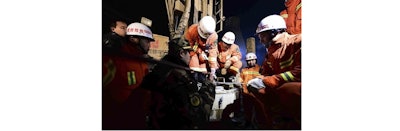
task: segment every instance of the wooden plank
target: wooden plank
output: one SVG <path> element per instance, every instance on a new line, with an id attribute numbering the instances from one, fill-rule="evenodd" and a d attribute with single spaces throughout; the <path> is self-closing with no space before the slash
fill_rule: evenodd
<path id="1" fill-rule="evenodd" d="M 194 0 L 194 7 L 196 8 L 194 8 L 196 12 L 199 11 L 203 10 L 200 8 L 202 7 L 201 0 Z"/>
<path id="2" fill-rule="evenodd" d="M 174 9 L 174 2 L 175 4 L 174 0 L 169 0 L 169 4 L 170 8 L 169 9 L 171 17 L 170 18 L 173 23 L 174 16 L 174 12 L 173 14 L 174 10 L 173 7 Z"/>
<path id="3" fill-rule="evenodd" d="M 174 7 L 175 11 L 177 11 L 184 12 L 185 6 L 180 0 L 176 0 L 175 3 L 175 9 Z"/>
<path id="4" fill-rule="evenodd" d="M 202 5 L 203 9 L 202 7 L 202 13 L 201 18 L 205 16 L 207 16 L 207 7 L 208 9 L 207 4 L 207 0 L 202 0 Z"/>
<path id="5" fill-rule="evenodd" d="M 256 49 L 255 48 L 255 38 L 253 37 L 249 37 L 248 39 L 247 37 L 246 44 L 246 54 L 251 52 L 255 53 Z"/>
<path id="6" fill-rule="evenodd" d="M 212 2 L 208 4 L 207 14 L 210 16 L 213 16 L 213 3 Z"/>

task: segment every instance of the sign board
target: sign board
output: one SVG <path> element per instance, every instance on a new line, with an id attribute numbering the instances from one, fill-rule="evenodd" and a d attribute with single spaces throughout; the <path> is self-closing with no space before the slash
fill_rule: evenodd
<path id="1" fill-rule="evenodd" d="M 159 60 L 163 57 L 168 53 L 168 47 L 169 37 L 156 34 L 153 34 L 155 41 L 151 42 L 150 46 L 150 50 L 149 50 L 148 54 L 155 59 Z"/>

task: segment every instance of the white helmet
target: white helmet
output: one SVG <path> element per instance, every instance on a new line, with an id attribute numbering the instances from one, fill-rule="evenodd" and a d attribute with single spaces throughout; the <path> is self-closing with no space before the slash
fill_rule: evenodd
<path id="1" fill-rule="evenodd" d="M 249 52 L 251 53 L 247 53 L 246 56 L 246 60 L 258 59 L 257 58 L 257 57 L 255 53 Z"/>
<path id="2" fill-rule="evenodd" d="M 264 31 L 276 29 L 286 29 L 286 25 L 285 21 L 282 16 L 274 14 L 275 15 L 270 15 L 262 19 L 261 21 L 258 25 L 258 26 L 256 30 L 256 34 L 257 34 Z"/>
<path id="3" fill-rule="evenodd" d="M 148 38 L 154 41 L 153 35 L 151 30 L 150 29 L 150 28 L 145 25 L 141 23 L 135 22 L 136 23 L 132 23 L 128 25 L 126 35 L 129 35 L 140 36 Z"/>
<path id="4" fill-rule="evenodd" d="M 222 41 L 228 44 L 233 44 L 235 40 L 235 34 L 232 32 L 226 32 L 222 38 Z"/>
<path id="5" fill-rule="evenodd" d="M 205 39 L 209 37 L 208 36 L 215 32 L 216 27 L 216 23 L 214 19 L 210 16 L 204 16 L 200 21 L 199 23 L 198 32 L 201 37 Z"/>

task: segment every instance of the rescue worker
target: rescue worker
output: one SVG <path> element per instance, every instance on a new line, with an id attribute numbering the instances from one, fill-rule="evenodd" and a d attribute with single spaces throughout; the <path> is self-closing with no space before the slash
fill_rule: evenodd
<path id="1" fill-rule="evenodd" d="M 257 63 L 257 57 L 255 53 L 251 52 L 246 54 L 246 60 L 247 66 L 248 67 L 242 68 L 240 75 L 242 82 L 243 93 L 249 93 L 248 89 L 247 88 L 247 82 L 252 79 L 257 77 L 256 76 L 262 75 L 260 73 L 260 67 Z"/>
<path id="2" fill-rule="evenodd" d="M 206 87 L 205 85 L 213 86 L 212 83 L 204 84 L 198 88 L 198 83 L 194 78 L 189 68 L 190 54 L 193 49 L 188 42 L 182 37 L 171 40 L 168 47 L 168 54 L 161 60 L 168 62 L 187 68 L 187 70 L 180 68 L 175 68 L 166 64 L 156 64 L 152 72 L 145 76 L 144 80 L 141 87 L 152 91 L 152 95 L 150 121 L 151 129 L 205 129 L 208 124 L 209 112 L 211 108 L 210 104 L 207 107 L 206 103 L 212 103 L 213 99 L 208 98 L 213 93 L 209 91 L 215 90 L 215 88 Z"/>
<path id="3" fill-rule="evenodd" d="M 242 82 L 243 83 L 240 91 L 239 98 L 235 100 L 233 104 L 227 105 L 223 112 L 221 122 L 224 127 L 222 129 L 272 129 L 271 121 L 265 112 L 264 106 L 260 100 L 256 99 L 254 95 L 248 92 L 246 83 L 250 80 L 260 75 L 259 70 L 260 72 L 260 67 L 257 63 L 257 56 L 251 52 L 246 54 L 246 58 L 247 66 L 246 68 L 242 68 L 242 70 L 240 74 Z M 229 116 L 233 113 L 233 117 Z"/>
<path id="4" fill-rule="evenodd" d="M 272 129 L 272 122 L 265 112 L 265 109 L 263 103 L 252 94 L 251 94 L 240 92 L 240 97 L 237 99 L 231 104 L 227 105 L 222 114 L 221 122 L 219 123 L 221 127 L 219 128 L 224 129 Z"/>
<path id="5" fill-rule="evenodd" d="M 125 22 L 121 20 L 114 20 L 110 25 L 110 31 L 112 31 L 104 35 L 103 36 L 102 47 L 106 49 L 119 49 L 121 48 L 123 43 L 125 43 L 125 38 L 127 25 L 126 22 Z"/>
<path id="6" fill-rule="evenodd" d="M 148 63 L 140 58 L 146 58 L 150 46 L 150 42 L 154 40 L 152 32 L 146 25 L 139 23 L 131 23 L 127 28 L 126 37 L 128 38 L 127 43 L 123 44 L 119 53 L 113 52 L 111 53 L 107 52 L 103 52 L 103 111 L 103 129 L 146 129 L 146 113 L 148 109 L 147 105 L 150 100 L 150 92 L 144 89 L 138 88 L 141 83 L 144 76 L 149 72 L 148 67 Z"/>
<path id="7" fill-rule="evenodd" d="M 236 80 L 240 80 L 240 70 L 242 66 L 241 57 L 242 59 L 242 54 L 241 54 L 239 46 L 234 43 L 235 41 L 235 34 L 232 32 L 228 31 L 223 35 L 222 40 L 223 41 L 218 42 L 218 55 L 217 59 L 220 67 L 217 74 L 221 74 L 223 76 L 235 76 Z"/>
<path id="8" fill-rule="evenodd" d="M 191 58 L 189 66 L 192 70 L 199 72 L 204 72 L 201 74 L 196 74 L 196 79 L 198 80 L 205 79 L 207 74 L 209 74 L 208 77 L 211 81 L 215 79 L 215 72 L 218 67 L 217 58 L 218 49 L 217 44 L 218 40 L 218 36 L 215 30 L 216 26 L 215 19 L 210 16 L 203 16 L 199 22 L 188 27 L 188 28 L 185 32 L 184 36 L 189 42 L 194 51 L 191 54 Z"/>
<path id="9" fill-rule="evenodd" d="M 263 70 L 260 77 L 252 79 L 247 83 L 249 87 L 247 88 L 255 88 L 260 93 L 257 93 L 258 97 L 264 102 L 268 115 L 272 115 L 272 119 L 276 122 L 275 127 L 279 129 L 300 129 L 301 117 L 301 50 L 301 35 L 289 35 L 286 31 L 286 24 L 283 18 L 278 15 L 269 15 L 260 21 L 256 33 L 260 39 L 260 42 L 267 45 L 270 45 L 268 49 L 268 57 L 264 61 L 262 66 Z"/>
<path id="10" fill-rule="evenodd" d="M 290 34 L 301 34 L 301 25 L 302 21 L 301 11 L 301 0 L 285 0 L 285 7 L 286 7 L 282 12 L 281 10 L 280 14 L 284 19 L 286 23 L 287 28 L 287 32 Z"/>

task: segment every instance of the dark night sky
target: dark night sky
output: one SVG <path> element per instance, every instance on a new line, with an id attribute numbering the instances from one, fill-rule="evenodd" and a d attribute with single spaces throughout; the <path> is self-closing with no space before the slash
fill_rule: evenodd
<path id="1" fill-rule="evenodd" d="M 140 2 L 133 0 L 102 0 L 102 28 L 104 33 L 108 30 L 108 26 L 111 19 L 120 19 L 124 20 L 128 22 L 128 24 L 134 22 L 139 22 L 141 17 L 145 17 L 151 19 L 153 23 L 151 28 L 153 33 L 167 36 L 169 35 L 168 26 L 168 21 L 165 4 L 165 0 L 145 0 Z M 248 37 L 253 37 L 256 28 L 260 20 L 268 15 L 273 14 L 278 14 L 284 7 L 284 0 L 224 0 L 224 15 L 227 19 L 233 17 L 238 18 L 240 22 L 240 33 L 235 31 L 233 32 L 237 35 L 235 42 L 241 47 L 241 51 L 244 57 L 246 51 L 245 47 L 245 42 Z M 258 38 L 256 38 L 256 50 L 258 58 L 258 63 L 261 64 L 263 57 L 265 53 L 265 47 L 260 44 Z M 223 28 L 225 29 L 218 34 L 222 36 L 224 32 L 230 30 L 230 28 Z M 244 58 L 242 61 L 244 62 Z"/>

